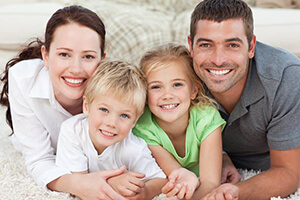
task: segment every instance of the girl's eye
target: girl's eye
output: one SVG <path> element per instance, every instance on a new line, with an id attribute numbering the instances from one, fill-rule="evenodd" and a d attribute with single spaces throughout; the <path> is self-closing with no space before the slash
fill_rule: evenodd
<path id="1" fill-rule="evenodd" d="M 94 59 L 95 57 L 91 55 L 87 55 L 85 56 L 84 57 L 84 58 L 89 59 Z"/>
<path id="2" fill-rule="evenodd" d="M 100 108 L 99 110 L 103 112 L 108 113 L 109 112 L 108 109 L 104 108 Z"/>
<path id="3" fill-rule="evenodd" d="M 175 82 L 174 87 L 179 87 L 183 85 L 182 83 L 176 83 Z"/>
<path id="4" fill-rule="evenodd" d="M 68 53 L 59 53 L 60 56 L 64 57 L 68 57 L 69 56 Z"/>
<path id="5" fill-rule="evenodd" d="M 161 87 L 157 85 L 154 85 L 149 88 L 151 89 L 159 89 Z"/>
<path id="6" fill-rule="evenodd" d="M 121 114 L 120 117 L 123 118 L 130 118 L 129 115 L 125 114 Z"/>

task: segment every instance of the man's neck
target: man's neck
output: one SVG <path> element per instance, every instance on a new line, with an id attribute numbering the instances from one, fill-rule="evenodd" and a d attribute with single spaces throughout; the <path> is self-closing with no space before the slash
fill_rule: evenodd
<path id="1" fill-rule="evenodd" d="M 242 95 L 247 80 L 247 76 L 239 82 L 227 91 L 220 93 L 215 92 L 211 92 L 211 94 L 218 103 L 224 108 L 226 112 L 230 115 L 238 101 Z"/>

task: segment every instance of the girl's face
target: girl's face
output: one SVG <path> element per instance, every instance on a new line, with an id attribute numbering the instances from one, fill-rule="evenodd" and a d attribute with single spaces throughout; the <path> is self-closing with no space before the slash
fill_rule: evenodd
<path id="1" fill-rule="evenodd" d="M 147 76 L 148 88 L 148 104 L 149 108 L 154 115 L 156 120 L 158 124 L 163 123 L 171 123 L 176 122 L 181 119 L 188 119 L 191 100 L 195 98 L 197 94 L 198 90 L 192 83 L 187 74 L 183 66 L 179 63 L 174 63 L 174 64 L 164 67 L 150 71 Z"/>
<path id="2" fill-rule="evenodd" d="M 45 66 L 48 67 L 51 81 L 52 81 L 55 97 L 58 102 L 71 102 L 75 100 L 81 100 L 85 89 L 87 80 L 95 70 L 101 59 L 101 50 L 100 48 L 101 40 L 97 32 L 87 27 L 75 23 L 71 23 L 66 25 L 60 26 L 55 30 L 49 51 L 48 53 L 43 45 L 42 49 L 42 53 Z"/>

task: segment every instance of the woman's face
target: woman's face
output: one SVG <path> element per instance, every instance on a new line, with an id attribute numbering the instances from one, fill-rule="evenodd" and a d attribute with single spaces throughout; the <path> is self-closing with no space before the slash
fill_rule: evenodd
<path id="1" fill-rule="evenodd" d="M 65 104 L 62 102 L 71 102 L 82 98 L 86 85 L 87 80 L 93 73 L 97 67 L 101 59 L 101 51 L 100 47 L 101 41 L 100 37 L 97 32 L 87 27 L 75 23 L 71 23 L 66 25 L 60 26 L 56 29 L 53 35 L 53 39 L 48 53 L 43 45 L 42 49 L 42 53 L 45 66 L 49 69 L 50 80 L 51 79 L 56 100 L 62 104 Z"/>

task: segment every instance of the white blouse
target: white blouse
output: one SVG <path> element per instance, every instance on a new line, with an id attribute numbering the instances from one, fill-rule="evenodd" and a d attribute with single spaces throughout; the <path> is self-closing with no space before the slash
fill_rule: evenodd
<path id="1" fill-rule="evenodd" d="M 63 108 L 55 99 L 51 82 L 49 76 L 48 68 L 44 67 L 42 59 L 33 59 L 31 60 L 21 61 L 9 69 L 9 97 L 14 133 L 11 138 L 13 144 L 18 151 L 21 151 L 24 157 L 28 173 L 30 174 L 37 184 L 45 188 L 47 184 L 61 176 L 70 173 L 68 170 L 56 166 L 55 161 L 56 149 L 60 126 L 63 121 L 73 116 Z"/>

